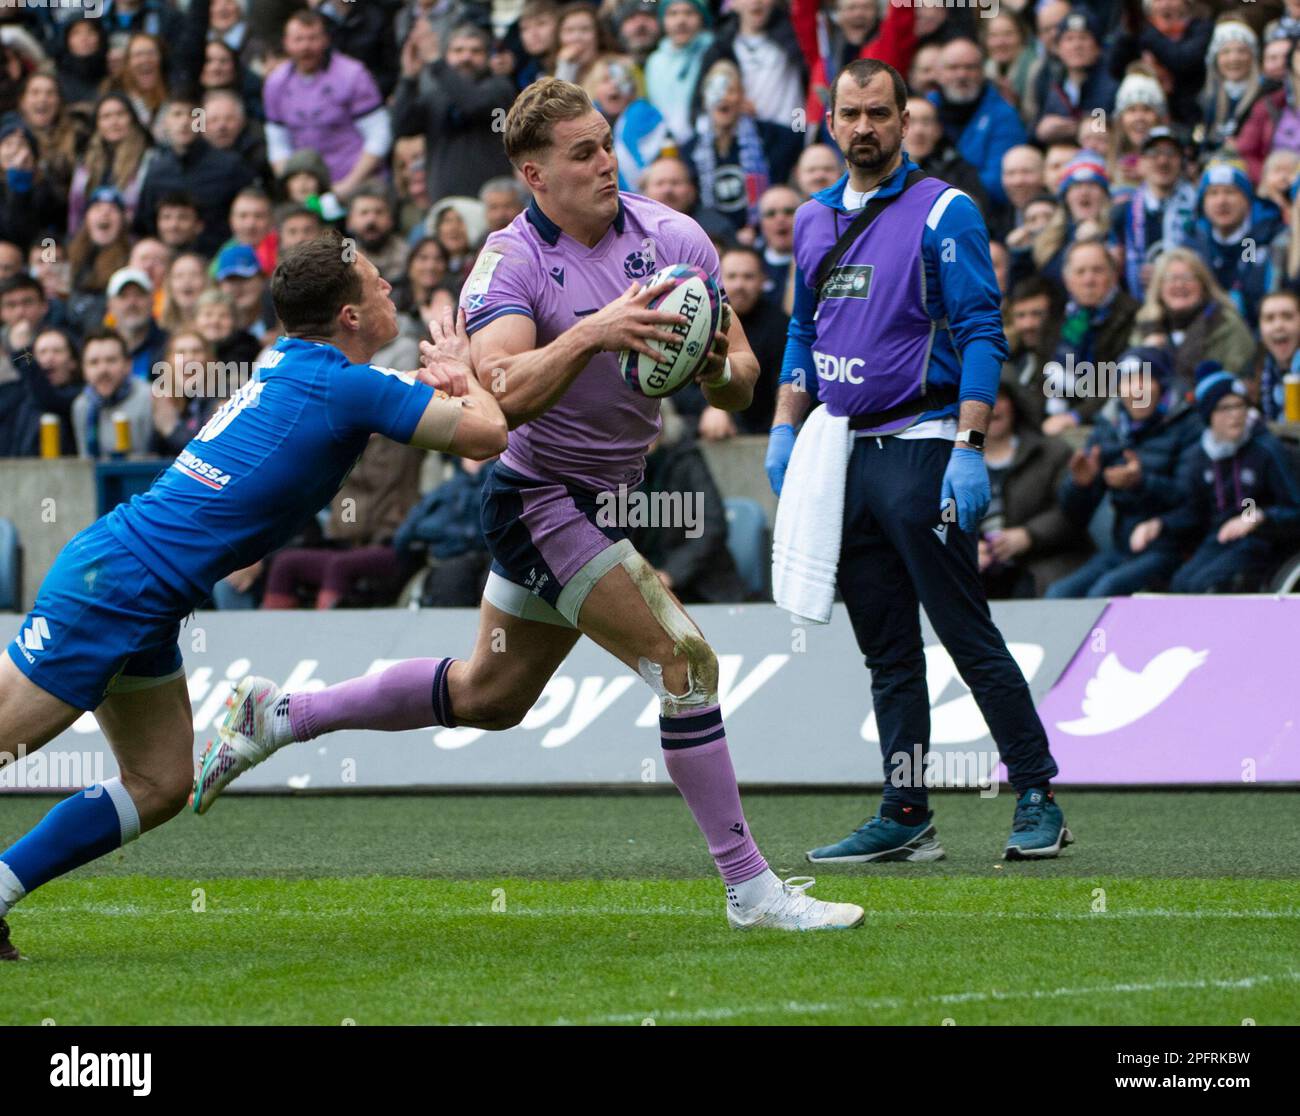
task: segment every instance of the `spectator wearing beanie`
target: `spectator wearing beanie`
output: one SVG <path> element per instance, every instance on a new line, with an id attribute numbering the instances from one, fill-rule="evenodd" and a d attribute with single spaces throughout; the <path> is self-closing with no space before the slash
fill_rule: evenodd
<path id="1" fill-rule="evenodd" d="M 1107 149 L 1108 174 L 1117 187 L 1136 187 L 1141 181 L 1139 159 L 1143 145 L 1154 129 L 1168 125 L 1168 106 L 1159 82 L 1147 72 L 1136 69 L 1124 78 L 1116 95 L 1115 110 L 1115 126 L 1110 128 Z"/>
<path id="2" fill-rule="evenodd" d="M 636 67 L 643 68 L 647 59 L 656 46 L 662 34 L 659 18 L 659 5 L 657 0 L 623 0 L 615 10 L 611 21 L 620 52 L 629 56 Z"/>
<path id="3" fill-rule="evenodd" d="M 1260 181 L 1264 162 L 1271 152 L 1279 149 L 1300 152 L 1300 50 L 1292 49 L 1289 69 L 1280 88 L 1258 98 L 1237 135 L 1235 143 L 1236 151 L 1244 161 L 1251 183 Z"/>
<path id="4" fill-rule="evenodd" d="M 281 167 L 278 177 L 279 186 L 286 200 L 310 208 L 319 215 L 324 222 L 341 222 L 347 209 L 332 192 L 329 170 L 317 152 L 311 149 L 304 149 L 294 153 Z"/>
<path id="5" fill-rule="evenodd" d="M 1199 540 L 1195 553 L 1172 575 L 1170 590 L 1181 593 L 1207 593 L 1254 588 L 1285 555 L 1279 544 L 1293 544 L 1300 535 L 1300 487 L 1284 449 L 1249 405 L 1246 383 L 1216 363 L 1208 362 L 1201 367 L 1195 394 L 1196 408 L 1206 426 L 1184 466 L 1185 504 L 1135 526 L 1129 548 L 1138 555 L 1164 538 L 1178 544 Z"/>
<path id="6" fill-rule="evenodd" d="M 1111 239 L 1123 247 L 1125 286 L 1136 299 L 1143 300 L 1155 262 L 1163 252 L 1182 246 L 1190 240 L 1196 219 L 1197 189 L 1183 175 L 1184 150 L 1181 140 L 1168 128 L 1158 127 L 1151 130 L 1143 144 L 1138 159 L 1139 185 L 1124 202 L 1112 207 Z"/>
<path id="7" fill-rule="evenodd" d="M 1235 19 L 1216 24 L 1207 54 L 1208 81 L 1200 95 L 1204 128 L 1204 148 L 1211 152 L 1217 151 L 1238 134 L 1257 101 L 1263 94 L 1275 92 L 1277 85 L 1262 78 L 1259 61 L 1260 50 L 1258 37 L 1248 25 Z"/>
<path id="8" fill-rule="evenodd" d="M 1224 161 L 1210 164 L 1201 176 L 1197 200 L 1198 218 L 1189 244 L 1205 262 L 1251 328 L 1257 324 L 1258 305 L 1263 296 L 1274 284 L 1272 246 L 1283 229 L 1281 213 L 1273 203 L 1257 198 L 1249 178 L 1238 163 Z"/>
<path id="9" fill-rule="evenodd" d="M 1145 301 L 1135 321 L 1130 343 L 1160 347 L 1170 354 L 1174 364 L 1173 377 L 1179 391 L 1188 396 L 1195 386 L 1195 369 L 1201 361 L 1208 359 L 1247 368 L 1255 351 L 1255 339 L 1233 303 L 1214 278 L 1202 259 L 1186 247 L 1165 251 L 1156 262 Z"/>
<path id="10" fill-rule="evenodd" d="M 996 205 L 1006 204 L 1006 196 L 1002 186 L 1002 160 L 1007 151 L 1026 142 L 1026 134 L 1016 110 L 1004 100 L 994 84 L 983 73 L 984 55 L 982 49 L 971 39 L 955 39 L 943 46 L 940 57 L 940 89 L 927 97 L 935 106 L 946 137 L 956 148 L 958 154 L 976 169 L 989 199 Z"/>
<path id="11" fill-rule="evenodd" d="M 1179 565 L 1179 551 L 1167 540 L 1158 540 L 1136 555 L 1131 549 L 1132 530 L 1140 523 L 1180 507 L 1187 498 L 1183 486 L 1187 459 L 1199 440 L 1202 427 L 1198 413 L 1169 388 L 1171 369 L 1168 355 L 1157 349 L 1139 348 L 1128 351 L 1118 363 L 1118 393 L 1097 416 L 1085 447 L 1073 453 L 1059 494 L 1063 511 L 1078 528 L 1085 529 L 1103 501 L 1109 501 L 1114 518 L 1110 545 L 1071 574 L 1049 585 L 1045 595 L 1049 598 L 1124 596 L 1153 587 L 1167 579 Z"/>
<path id="12" fill-rule="evenodd" d="M 1063 171 L 1057 190 L 1058 199 L 1062 203 L 1045 228 L 1035 237 L 1032 250 L 1033 261 L 1037 271 L 1061 285 L 1065 255 L 1070 246 L 1080 240 L 1103 239 L 1109 234 L 1111 219 L 1109 181 L 1104 164 L 1097 153 L 1084 149 L 1072 158 Z"/>
<path id="13" fill-rule="evenodd" d="M 691 101 L 700 76 L 700 67 L 704 56 L 713 43 L 712 16 L 705 0 L 665 0 L 659 4 L 659 18 L 664 32 L 658 44 L 645 63 L 646 97 L 663 116 L 679 146 L 694 137 L 694 123 L 691 112 Z"/>
<path id="14" fill-rule="evenodd" d="M 1262 45 L 1259 57 L 1260 87 L 1263 92 L 1271 92 L 1281 85 L 1286 76 L 1293 40 L 1279 27 L 1279 21 L 1273 21 L 1261 39 Z"/>
<path id="15" fill-rule="evenodd" d="M 1189 0 L 1142 0 L 1142 18 L 1127 19 L 1113 41 L 1109 60 L 1111 76 L 1121 79 L 1130 64 L 1140 59 L 1152 60 L 1157 67 L 1157 79 L 1170 98 L 1170 114 L 1174 122 L 1187 127 L 1194 125 L 1200 116 L 1197 95 L 1206 80 L 1206 47 L 1210 44 L 1213 27 L 1209 19 L 1192 16 Z"/>
<path id="16" fill-rule="evenodd" d="M 1048 143 L 1075 138 L 1081 121 L 1096 109 L 1110 113 L 1118 86 L 1102 57 L 1102 33 L 1100 21 L 1091 10 L 1081 5 L 1075 5 L 1059 26 L 1054 49 L 1038 77 L 1035 88 L 1035 102 L 1040 108 L 1034 131 L 1039 142 Z"/>

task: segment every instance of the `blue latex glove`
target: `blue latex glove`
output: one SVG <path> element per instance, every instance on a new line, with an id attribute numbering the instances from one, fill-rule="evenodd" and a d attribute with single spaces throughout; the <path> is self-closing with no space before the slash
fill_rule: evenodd
<path id="1" fill-rule="evenodd" d="M 974 533 L 988 508 L 991 496 L 988 472 L 981 451 L 954 447 L 943 478 L 941 496 L 941 522 L 952 522 L 954 505 L 959 528 L 964 532 Z"/>
<path id="2" fill-rule="evenodd" d="M 785 423 L 773 427 L 770 432 L 769 443 L 766 454 L 765 467 L 773 493 L 779 497 L 783 486 L 785 475 L 796 439 L 795 429 L 791 424 Z"/>

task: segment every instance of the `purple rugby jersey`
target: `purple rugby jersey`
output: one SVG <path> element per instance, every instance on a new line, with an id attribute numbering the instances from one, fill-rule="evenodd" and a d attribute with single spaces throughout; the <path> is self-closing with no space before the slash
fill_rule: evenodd
<path id="1" fill-rule="evenodd" d="M 375 81 L 363 64 L 337 50 L 326 55 L 327 66 L 310 75 L 300 73 L 292 63 L 284 63 L 266 78 L 263 97 L 267 121 L 288 128 L 294 151 L 310 147 L 321 155 L 334 181 L 342 180 L 353 167 L 362 153 L 364 140 L 354 121 L 382 107 L 384 102 Z"/>
<path id="2" fill-rule="evenodd" d="M 618 216 L 602 240 L 590 250 L 564 233 L 533 203 L 504 229 L 489 237 L 459 299 L 471 334 L 499 317 L 513 313 L 529 316 L 536 326 L 539 349 L 585 317 L 617 299 L 634 279 L 643 282 L 660 269 L 677 263 L 695 264 L 720 284 L 718 253 L 695 221 L 653 200 L 622 192 Z M 619 372 L 617 352 L 599 352 L 549 411 L 512 431 L 501 463 L 525 475 L 597 491 L 638 484 L 642 476 L 646 452 L 659 430 L 659 401 L 634 393 Z"/>

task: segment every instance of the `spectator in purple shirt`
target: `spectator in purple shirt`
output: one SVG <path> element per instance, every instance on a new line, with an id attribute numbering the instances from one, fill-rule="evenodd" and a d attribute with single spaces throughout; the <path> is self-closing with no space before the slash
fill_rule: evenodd
<path id="1" fill-rule="evenodd" d="M 294 13 L 286 24 L 282 46 L 289 59 L 265 79 L 264 94 L 268 156 L 278 175 L 292 153 L 306 147 L 318 151 L 329 170 L 335 195 L 346 201 L 366 180 L 381 171 L 392 144 L 390 121 L 376 82 L 360 62 L 330 49 L 327 25 L 319 13 L 304 9 Z"/>

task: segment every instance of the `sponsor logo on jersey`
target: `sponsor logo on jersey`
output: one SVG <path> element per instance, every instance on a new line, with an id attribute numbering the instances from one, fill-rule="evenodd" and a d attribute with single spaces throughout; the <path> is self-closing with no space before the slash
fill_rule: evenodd
<path id="1" fill-rule="evenodd" d="M 205 461 L 186 449 L 181 452 L 172 467 L 178 469 L 181 473 L 194 479 L 214 490 L 220 491 L 230 482 L 231 476 L 220 467 Z"/>
<path id="2" fill-rule="evenodd" d="M 565 271 L 563 267 L 555 267 L 550 269 L 549 273 L 551 277 L 557 284 L 560 288 L 564 288 L 565 276 Z"/>
<path id="3" fill-rule="evenodd" d="M 814 362 L 819 379 L 830 382 L 839 382 L 857 385 L 864 382 L 863 370 L 866 362 L 860 357 L 849 357 L 814 351 Z"/>
<path id="4" fill-rule="evenodd" d="M 874 265 L 844 265 L 833 269 L 823 288 L 822 299 L 847 298 L 869 299 Z"/>
<path id="5" fill-rule="evenodd" d="M 31 623 L 21 631 L 19 638 L 15 641 L 20 651 L 29 663 L 35 663 L 33 652 L 39 652 L 45 649 L 45 641 L 50 639 L 51 635 L 47 620 L 42 616 L 36 615 L 31 618 Z"/>

